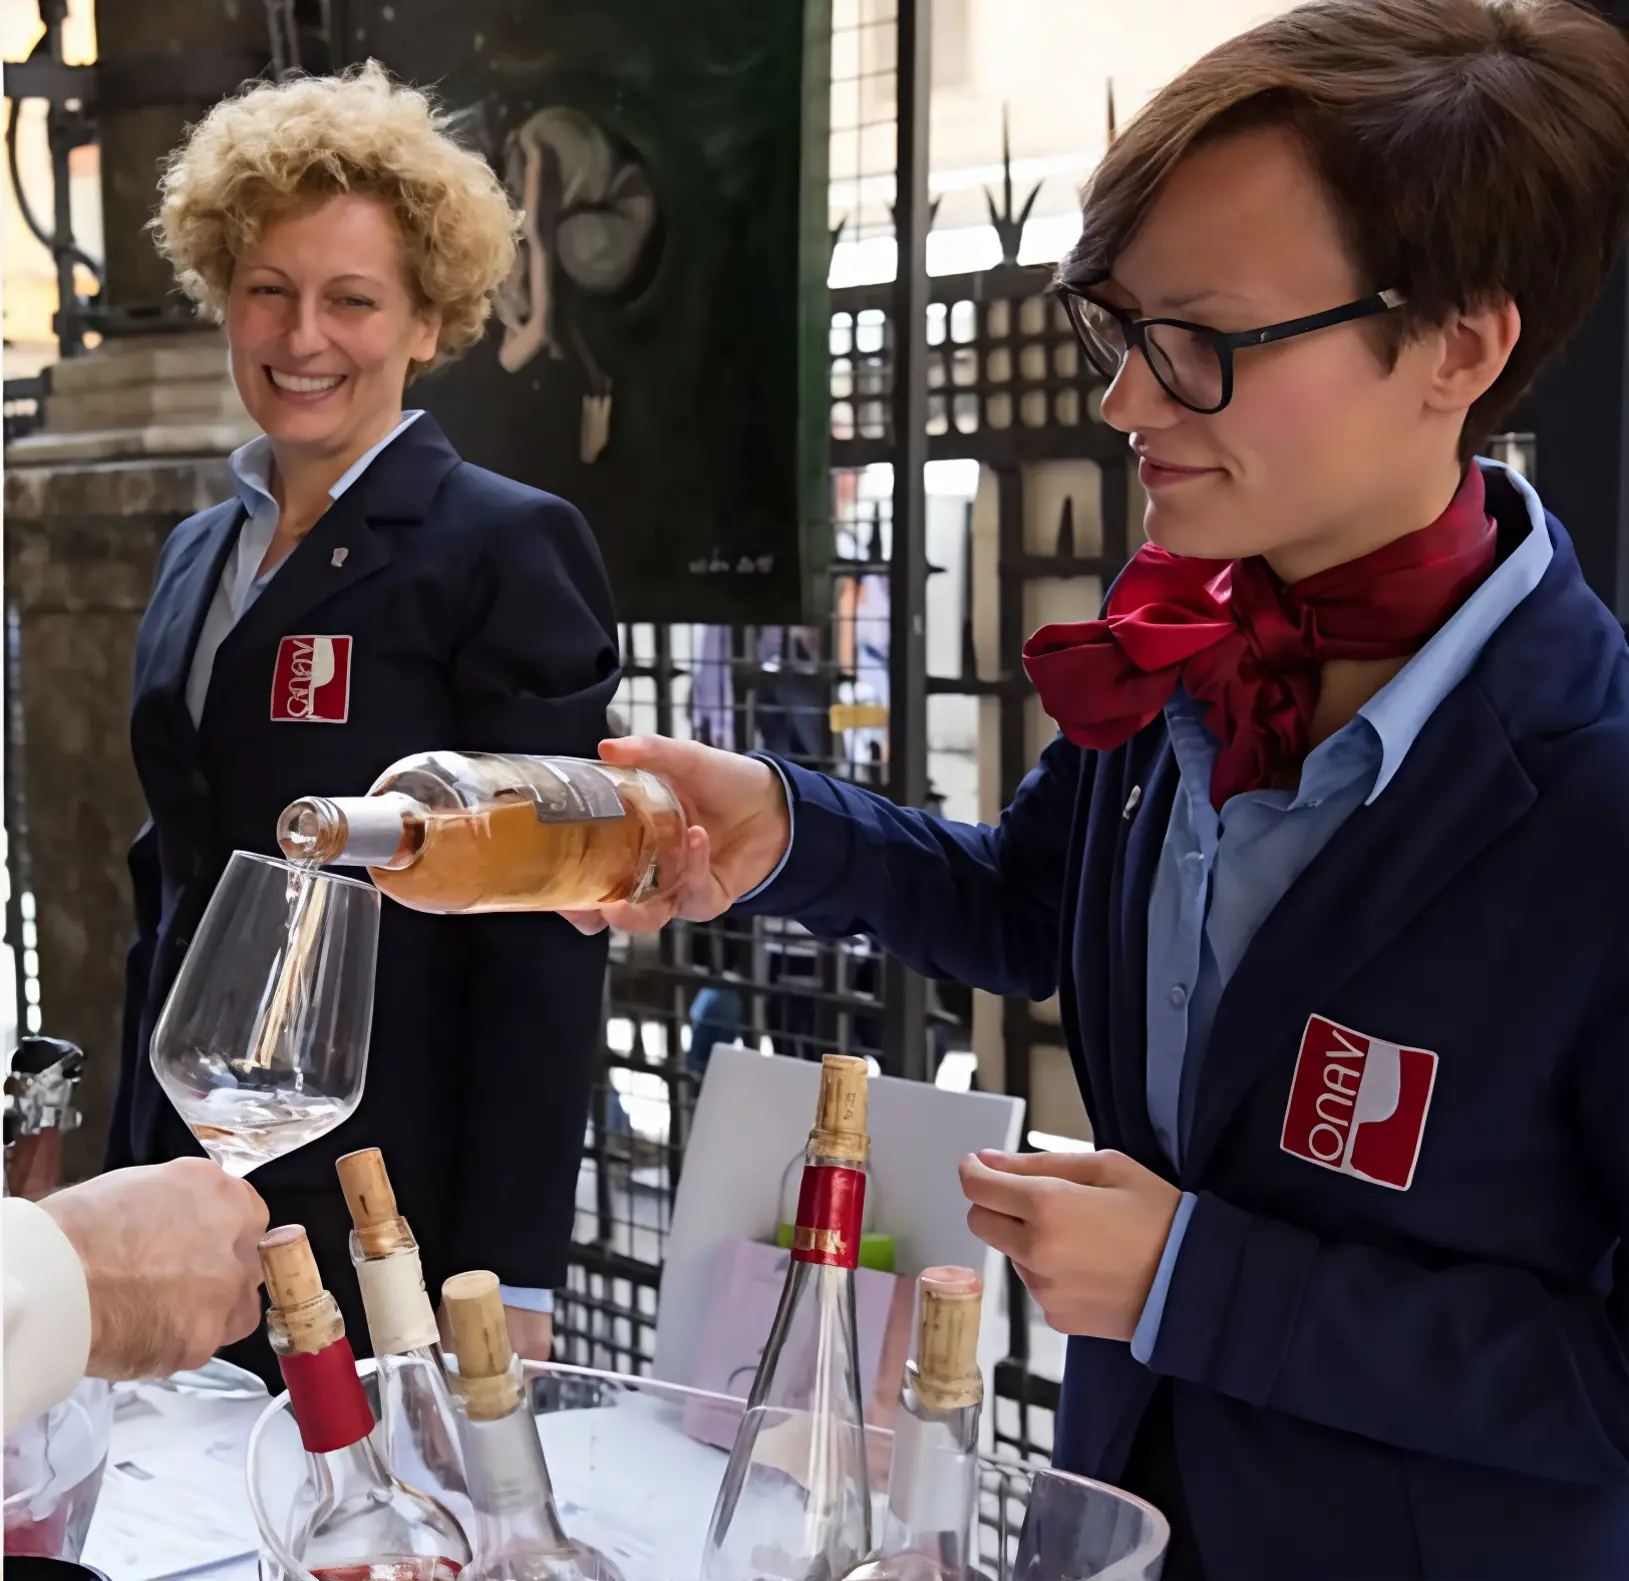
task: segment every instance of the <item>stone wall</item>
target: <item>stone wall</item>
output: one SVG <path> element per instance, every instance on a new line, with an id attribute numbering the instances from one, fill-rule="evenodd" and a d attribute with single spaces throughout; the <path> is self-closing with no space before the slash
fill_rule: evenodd
<path id="1" fill-rule="evenodd" d="M 124 958 L 134 927 L 125 853 L 146 815 L 127 743 L 133 646 L 161 545 L 176 522 L 231 493 L 225 459 L 8 466 L 4 482 L 6 603 L 18 616 L 23 735 L 20 781 L 26 809 L 31 880 L 36 899 L 42 1031 L 83 1045 L 89 1068 L 80 1089 L 86 1123 L 67 1139 L 65 1166 L 70 1179 L 99 1169 L 118 1067 Z"/>

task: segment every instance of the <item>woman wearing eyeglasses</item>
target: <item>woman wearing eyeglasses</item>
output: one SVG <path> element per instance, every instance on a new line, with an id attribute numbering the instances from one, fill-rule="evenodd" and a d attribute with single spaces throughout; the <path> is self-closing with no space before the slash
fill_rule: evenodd
<path id="1" fill-rule="evenodd" d="M 791 765 L 633 739 L 601 749 L 670 776 L 696 815 L 682 916 L 707 918 L 735 902 L 831 934 L 866 931 L 924 973 L 1057 1002 L 1099 1148 L 1095 1155 L 968 1158 L 961 1172 L 974 1230 L 1013 1261 L 1050 1324 L 1071 1336 L 1055 1453 L 1060 1465 L 1143 1493 L 1171 1518 L 1170 1581 L 1624 1576 L 1629 1573 L 1629 1301 L 1612 1276 L 1629 1221 L 1629 661 L 1620 626 L 1584 583 L 1569 539 L 1525 479 L 1475 453 L 1586 314 L 1629 223 L 1629 43 L 1594 11 L 1559 0 L 1315 0 L 1221 46 L 1156 95 L 1095 172 L 1060 284 L 1085 352 L 1109 381 L 1102 417 L 1128 435 L 1148 497 L 1147 536 L 1096 618 L 1035 633 L 1027 668 L 1060 732 L 994 829 L 949 823 Z M 666 913 L 613 908 L 578 925 L 656 926 Z"/>

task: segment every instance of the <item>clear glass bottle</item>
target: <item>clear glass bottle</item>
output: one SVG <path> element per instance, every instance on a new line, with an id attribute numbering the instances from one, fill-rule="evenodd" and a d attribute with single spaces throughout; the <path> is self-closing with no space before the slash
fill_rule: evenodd
<path id="1" fill-rule="evenodd" d="M 270 1305 L 268 1329 L 307 1455 L 306 1477 L 293 1506 L 289 1544 L 291 1555 L 322 1581 L 453 1581 L 470 1561 L 470 1548 L 459 1525 L 439 1503 L 392 1477 L 372 1439 L 375 1419 L 363 1389 L 336 1302 L 322 1284 L 304 1229 L 296 1224 L 271 1231 L 259 1245 Z"/>
<path id="2" fill-rule="evenodd" d="M 380 1149 L 370 1148 L 343 1155 L 335 1165 L 352 1220 L 351 1251 L 377 1365 L 380 1435 L 386 1463 L 404 1481 L 463 1502 L 468 1495 L 458 1447 L 456 1418 L 435 1316 L 426 1290 L 418 1245 L 406 1220 L 400 1215 Z"/>
<path id="3" fill-rule="evenodd" d="M 786 1284 L 726 1468 L 702 1558 L 701 1581 L 832 1581 L 850 1571 L 871 1549 L 871 1504 L 863 1400 L 860 1383 L 854 1283 L 862 1224 L 865 1183 L 867 1067 L 863 1059 L 828 1055 L 823 1062 L 819 1109 L 808 1145 Z"/>
<path id="4" fill-rule="evenodd" d="M 662 781 L 642 771 L 573 758 L 435 751 L 407 757 L 386 770 L 366 796 L 307 796 L 289 805 L 279 818 L 277 836 L 283 854 L 299 864 L 365 866 L 377 887 L 406 907 L 434 913 L 583 909 L 612 901 L 640 901 L 671 893 L 681 877 L 686 838 L 686 818 L 677 797 Z"/>
<path id="5" fill-rule="evenodd" d="M 455 1276 L 444 1283 L 443 1296 L 458 1366 L 459 1428 L 475 1522 L 475 1558 L 471 1581 L 623 1581 L 619 1571 L 603 1554 L 569 1537 L 559 1519 L 547 1466 L 524 1377 L 509 1340 L 499 1281 L 491 1272 L 477 1271 Z"/>
<path id="6" fill-rule="evenodd" d="M 914 1359 L 908 1363 L 895 1430 L 885 1527 L 875 1553 L 850 1573 L 846 1581 L 984 1581 L 976 1563 L 979 1427 L 983 1388 L 976 1357 L 983 1282 L 970 1268 L 938 1267 L 923 1271 L 918 1280 L 919 1304 Z"/>

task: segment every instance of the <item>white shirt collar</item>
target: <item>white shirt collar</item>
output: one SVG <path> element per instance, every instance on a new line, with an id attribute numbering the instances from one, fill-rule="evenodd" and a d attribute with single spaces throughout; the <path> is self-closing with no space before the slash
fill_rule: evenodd
<path id="1" fill-rule="evenodd" d="M 233 452 L 229 459 L 229 466 L 240 501 L 252 516 L 264 513 L 269 506 L 275 515 L 271 484 L 274 461 L 271 441 L 267 435 L 260 434 Z M 402 420 L 393 430 L 356 460 L 329 489 L 330 499 L 336 500 L 359 479 L 378 455 L 423 414 L 422 408 L 403 412 Z"/>

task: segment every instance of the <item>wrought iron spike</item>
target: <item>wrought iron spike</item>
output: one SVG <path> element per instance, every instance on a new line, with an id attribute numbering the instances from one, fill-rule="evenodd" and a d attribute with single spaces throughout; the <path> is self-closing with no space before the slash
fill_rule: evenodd
<path id="1" fill-rule="evenodd" d="M 1064 500 L 1057 534 L 1056 553 L 1060 559 L 1072 559 L 1076 552 L 1073 496 L 1069 495 Z"/>
<path id="2" fill-rule="evenodd" d="M 1009 108 L 1003 104 L 1002 121 L 1002 201 L 999 210 L 995 198 L 986 187 L 985 194 L 992 227 L 996 232 L 1004 265 L 1016 265 L 1021 247 L 1024 228 L 1045 182 L 1038 182 L 1020 209 L 1015 212 L 1010 141 Z"/>

